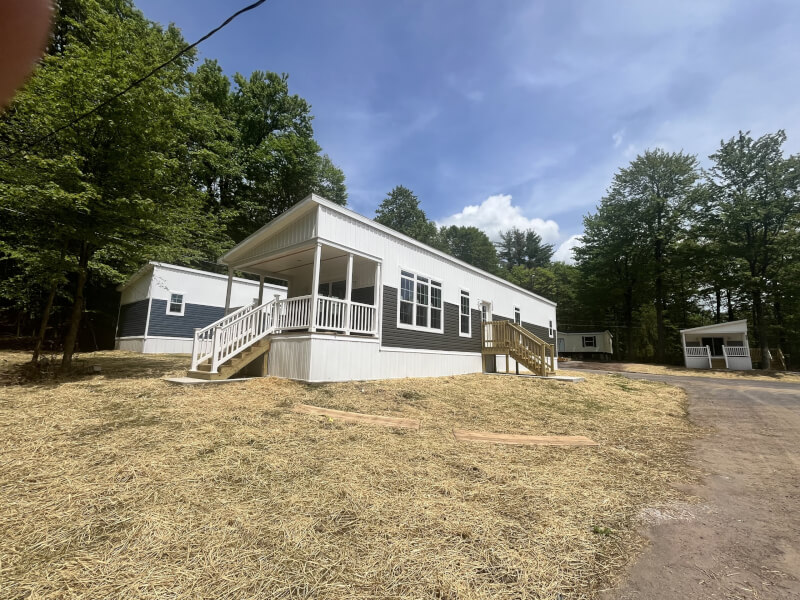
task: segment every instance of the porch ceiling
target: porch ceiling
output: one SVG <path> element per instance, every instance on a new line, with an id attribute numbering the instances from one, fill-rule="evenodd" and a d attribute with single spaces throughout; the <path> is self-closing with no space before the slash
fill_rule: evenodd
<path id="1" fill-rule="evenodd" d="M 300 278 L 306 277 L 311 278 L 313 269 L 315 246 L 297 249 L 287 253 L 271 256 L 256 264 L 250 265 L 245 269 L 249 272 L 281 279 Z M 347 262 L 348 252 L 339 248 L 328 246 L 323 244 L 320 265 L 320 280 L 344 279 L 347 271 Z M 373 262 L 359 256 L 354 256 L 354 266 L 366 262 Z"/>

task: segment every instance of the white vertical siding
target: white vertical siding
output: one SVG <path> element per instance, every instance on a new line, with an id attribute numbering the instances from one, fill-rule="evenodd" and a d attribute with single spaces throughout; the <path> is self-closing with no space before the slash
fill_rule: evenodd
<path id="1" fill-rule="evenodd" d="M 317 209 L 312 210 L 292 221 L 284 228 L 276 232 L 252 247 L 248 248 L 246 252 L 236 256 L 234 264 L 244 264 L 263 255 L 313 239 L 317 236 Z"/>

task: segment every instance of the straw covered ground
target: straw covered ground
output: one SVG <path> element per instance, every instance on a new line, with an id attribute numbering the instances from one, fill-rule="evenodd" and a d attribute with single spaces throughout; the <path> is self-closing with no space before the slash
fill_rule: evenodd
<path id="1" fill-rule="evenodd" d="M 563 369 L 569 369 L 571 364 L 582 369 L 590 369 L 604 371 L 642 373 L 649 374 L 723 378 L 728 379 L 766 381 L 800 382 L 800 373 L 796 372 L 773 370 L 763 371 L 758 369 L 743 371 L 720 369 L 692 369 L 676 366 L 635 363 L 581 361 L 567 361 L 560 365 Z"/>
<path id="2" fill-rule="evenodd" d="M 680 499 L 672 484 L 693 478 L 685 462 L 689 443 L 698 433 L 687 420 L 684 392 L 666 385 L 591 373 L 579 384 L 497 375 L 480 375 L 311 386 L 272 378 L 219 385 L 181 387 L 160 380 L 161 375 L 182 373 L 188 359 L 109 352 L 85 357 L 89 364 L 101 364 L 104 373 L 63 382 L 0 386 L 0 598 L 429 598 L 446 599 L 521 598 L 590 598 L 613 584 L 643 543 L 636 532 L 638 516 L 645 506 L 659 506 Z M 453 427 L 494 432 L 588 436 L 601 444 L 597 447 L 527 447 L 455 442 Z M 422 420 L 420 432 L 350 424 L 292 412 L 294 403 Z M 8 370 L 25 355 L 0 354 Z"/>

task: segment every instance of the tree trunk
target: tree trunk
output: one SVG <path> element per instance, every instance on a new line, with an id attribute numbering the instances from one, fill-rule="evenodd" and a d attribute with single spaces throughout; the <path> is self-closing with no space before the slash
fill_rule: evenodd
<path id="1" fill-rule="evenodd" d="M 721 323 L 721 315 L 722 293 L 720 287 L 715 287 L 715 299 L 716 303 L 715 318 L 715 323 L 717 324 Z"/>
<path id="2" fill-rule="evenodd" d="M 769 357 L 768 338 L 763 312 L 762 300 L 760 291 L 756 290 L 752 294 L 753 308 L 755 327 L 761 352 L 761 369 L 768 370 L 771 366 L 771 362 Z"/>
<path id="3" fill-rule="evenodd" d="M 88 249 L 84 242 L 79 260 L 78 277 L 68 332 L 65 338 L 64 345 L 64 350 L 61 367 L 63 371 L 70 367 L 82 314 L 83 310 L 84 296 L 84 289 L 88 274 L 87 270 L 89 255 Z"/>
<path id="4" fill-rule="evenodd" d="M 732 299 L 730 289 L 726 289 L 727 316 L 728 322 L 736 321 L 735 316 Z"/>
<path id="5" fill-rule="evenodd" d="M 40 326 L 36 342 L 31 361 L 32 363 L 36 363 L 38 361 L 46 334 L 47 326 L 54 301 L 57 291 L 58 285 L 56 280 L 54 280 L 51 285 L 50 291 L 42 314 Z"/>

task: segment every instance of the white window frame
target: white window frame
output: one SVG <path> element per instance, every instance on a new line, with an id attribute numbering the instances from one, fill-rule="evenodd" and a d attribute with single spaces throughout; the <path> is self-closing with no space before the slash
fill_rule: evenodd
<path id="1" fill-rule="evenodd" d="M 470 292 L 466 289 L 460 289 L 458 309 L 459 318 L 458 321 L 458 331 L 460 337 L 472 337 L 471 316 L 471 311 Z M 468 317 L 467 321 L 468 323 L 468 332 L 466 333 L 462 332 L 461 327 L 461 319 L 463 315 Z M 462 314 L 462 306 L 461 301 L 463 297 L 467 297 L 467 309 L 468 311 L 466 315 Z"/>
<path id="2" fill-rule="evenodd" d="M 442 279 L 438 277 L 420 273 L 412 269 L 400 267 L 400 281 L 397 290 L 396 325 L 398 329 L 405 329 L 424 332 L 440 334 L 444 334 L 444 300 Z M 412 314 L 415 324 L 412 325 L 400 322 L 400 309 L 402 298 L 402 280 L 404 277 L 403 272 L 414 275 L 414 283 L 412 309 Z M 426 321 L 429 326 L 422 326 L 416 325 L 417 307 L 420 306 L 417 301 L 417 277 L 427 278 L 428 292 L 427 317 Z M 440 292 L 441 305 L 439 308 L 441 315 L 439 328 L 430 328 L 431 318 L 432 299 L 431 290 L 435 282 Z"/>
<path id="3" fill-rule="evenodd" d="M 173 316 L 184 316 L 186 303 L 185 293 L 181 291 L 168 290 L 169 296 L 167 300 L 166 307 L 166 315 Z M 172 303 L 172 295 L 181 295 L 181 308 L 180 312 L 174 312 L 170 310 Z"/>
<path id="4" fill-rule="evenodd" d="M 554 336 L 554 332 L 553 321 L 551 320 L 549 320 L 548 334 L 550 338 L 553 338 Z"/>
<path id="5" fill-rule="evenodd" d="M 513 322 L 521 327 L 522 327 L 521 311 L 519 306 L 514 306 L 514 313 Z M 519 321 L 517 321 L 517 317 L 519 317 Z"/>
<path id="6" fill-rule="evenodd" d="M 597 348 L 597 336 L 595 335 L 582 335 L 582 347 L 585 348 Z M 586 339 L 590 339 L 590 337 L 593 341 L 593 345 L 587 345 L 585 342 Z"/>

